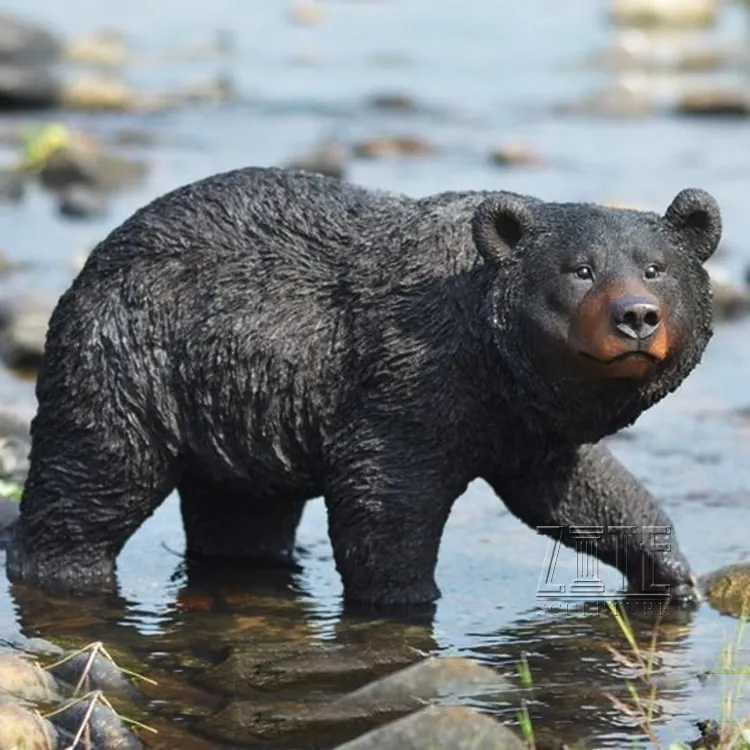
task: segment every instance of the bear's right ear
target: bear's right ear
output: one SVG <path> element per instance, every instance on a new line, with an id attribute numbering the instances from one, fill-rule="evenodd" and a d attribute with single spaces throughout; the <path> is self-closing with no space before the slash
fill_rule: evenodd
<path id="1" fill-rule="evenodd" d="M 683 238 L 689 249 L 696 254 L 702 263 L 706 262 L 715 252 L 719 244 L 722 233 L 722 221 L 720 209 L 716 200 L 704 190 L 690 188 L 680 191 L 665 212 L 664 218 Z"/>
<path id="2" fill-rule="evenodd" d="M 472 221 L 472 233 L 474 242 L 479 253 L 489 263 L 497 264 L 510 257 L 512 252 L 532 226 L 533 218 L 528 203 L 522 197 L 508 194 L 498 194 L 483 201 L 476 209 Z"/>

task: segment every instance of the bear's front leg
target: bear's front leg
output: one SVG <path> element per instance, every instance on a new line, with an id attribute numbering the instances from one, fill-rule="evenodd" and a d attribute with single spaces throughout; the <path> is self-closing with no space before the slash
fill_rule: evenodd
<path id="1" fill-rule="evenodd" d="M 585 445 L 553 461 L 531 465 L 525 473 L 511 476 L 497 474 L 486 478 L 512 512 L 531 527 L 549 535 L 560 535 L 561 541 L 572 548 L 577 544 L 575 529 L 597 527 L 596 558 L 622 571 L 634 593 L 670 597 L 673 601 L 691 604 L 699 600 L 688 562 L 678 547 L 671 520 L 637 479 L 623 467 L 604 445 Z"/>
<path id="2" fill-rule="evenodd" d="M 433 602 L 441 596 L 434 577 L 441 536 L 453 503 L 466 486 L 443 473 L 451 467 L 444 455 L 434 456 L 427 447 L 411 441 L 364 431 L 351 435 L 339 444 L 329 466 L 325 492 L 329 531 L 336 566 L 342 580 L 345 602 L 372 605 L 421 605 Z"/>

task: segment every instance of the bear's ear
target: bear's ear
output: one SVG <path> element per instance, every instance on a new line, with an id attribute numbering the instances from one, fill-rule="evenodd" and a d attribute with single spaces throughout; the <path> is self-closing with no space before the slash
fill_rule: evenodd
<path id="1" fill-rule="evenodd" d="M 486 199 L 476 208 L 472 221 L 472 233 L 474 242 L 479 253 L 487 262 L 496 264 L 509 257 L 512 251 L 519 243 L 532 226 L 533 219 L 529 204 L 522 197 L 508 194 L 498 194 Z"/>
<path id="2" fill-rule="evenodd" d="M 717 248 L 722 234 L 722 221 L 720 209 L 716 200 L 710 194 L 703 190 L 690 188 L 682 190 L 674 199 L 666 211 L 664 218 L 683 238 L 689 250 L 693 251 L 703 264 L 713 255 Z"/>

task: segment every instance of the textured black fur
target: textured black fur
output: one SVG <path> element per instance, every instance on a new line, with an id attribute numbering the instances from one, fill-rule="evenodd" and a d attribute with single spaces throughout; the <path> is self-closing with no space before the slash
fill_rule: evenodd
<path id="1" fill-rule="evenodd" d="M 251 168 L 217 175 L 171 192 L 137 212 L 99 244 L 53 314 L 37 388 L 39 407 L 33 423 L 29 476 L 8 561 L 10 579 L 35 581 L 52 590 L 101 591 L 115 586 L 115 560 L 124 543 L 175 487 L 180 493 L 189 555 L 289 564 L 304 501 L 324 495 L 335 559 L 349 602 L 419 604 L 439 598 L 434 573 L 441 533 L 454 501 L 476 477 L 486 479 L 515 515 L 530 525 L 672 525 L 647 491 L 596 441 L 633 422 L 642 412 L 678 386 L 699 361 L 711 334 L 711 298 L 703 264 L 718 244 L 721 226 L 716 202 L 702 191 L 682 191 L 665 216 L 579 204 L 553 204 L 509 193 L 453 192 L 419 200 L 366 190 L 320 176 L 276 169 Z M 661 293 L 669 310 L 677 346 L 667 363 L 647 382 L 586 379 L 545 344 L 565 322 L 564 300 L 579 293 L 560 272 L 560 257 L 590 252 L 613 274 L 630 274 L 655 248 L 667 265 Z M 693 583 L 688 565 L 674 539 L 668 552 L 645 540 L 643 557 L 633 536 L 628 561 L 616 559 L 614 543 L 599 543 L 597 554 L 639 586 L 641 561 L 654 566 L 654 579 L 689 599 Z M 547 303 L 564 286 L 557 310 Z"/>

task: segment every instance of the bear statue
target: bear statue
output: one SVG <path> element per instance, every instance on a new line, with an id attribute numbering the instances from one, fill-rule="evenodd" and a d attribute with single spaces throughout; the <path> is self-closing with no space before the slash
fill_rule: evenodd
<path id="1" fill-rule="evenodd" d="M 454 502 L 474 479 L 483 479 L 513 514 L 534 529 L 574 546 L 578 527 L 602 528 L 595 555 L 620 570 L 633 593 L 662 595 L 677 603 L 697 602 L 694 576 L 673 534 L 666 543 L 640 530 L 672 526 L 650 493 L 600 443 L 678 387 L 699 362 L 712 333 L 712 296 L 703 264 L 716 250 L 723 229 L 716 200 L 702 189 L 681 190 L 663 214 L 580 203 L 556 203 L 508 192 L 448 192 L 422 198 L 374 191 L 303 171 L 254 167 L 212 176 L 163 195 L 135 213 L 97 246 L 53 312 L 38 381 L 28 480 L 6 559 L 9 578 L 68 594 L 112 591 L 116 586 L 116 557 L 126 542 L 175 488 L 179 494 L 188 558 L 229 565 L 294 566 L 295 533 L 307 500 L 323 496 L 336 568 L 342 580 L 345 603 L 406 606 L 432 603 L 441 596 L 434 577 L 441 536 Z"/>

